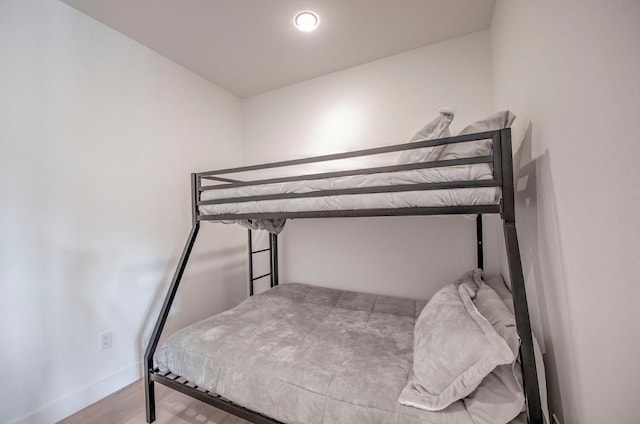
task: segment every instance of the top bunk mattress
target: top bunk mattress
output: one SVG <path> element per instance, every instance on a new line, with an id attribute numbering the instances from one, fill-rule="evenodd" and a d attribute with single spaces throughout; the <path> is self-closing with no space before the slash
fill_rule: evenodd
<path id="1" fill-rule="evenodd" d="M 426 207 L 493 205 L 499 204 L 501 191 L 499 187 L 483 187 L 425 190 L 416 186 L 422 184 L 466 182 L 471 181 L 492 181 L 494 177 L 491 164 L 485 163 L 469 165 L 419 169 L 404 171 L 308 180 L 302 180 L 273 184 L 252 185 L 234 188 L 211 189 L 202 191 L 200 199 L 204 202 L 225 199 L 235 199 L 239 201 L 219 204 L 201 204 L 198 210 L 203 215 L 302 212 L 317 211 L 337 211 Z M 357 194 L 320 195 L 324 192 L 366 188 L 393 187 L 411 185 L 416 184 L 415 192 L 408 186 L 406 191 L 376 192 Z M 284 194 L 299 194 L 299 197 L 281 199 L 249 200 L 249 198 Z"/>
<path id="2" fill-rule="evenodd" d="M 441 412 L 431 412 L 399 404 L 398 397 L 406 383 L 413 364 L 413 334 L 415 322 L 426 302 L 323 288 L 299 284 L 284 284 L 248 299 L 235 308 L 190 326 L 172 335 L 156 354 L 156 365 L 242 406 L 286 423 L 324 424 L 383 423 L 422 424 L 474 424 L 463 402 L 457 401 Z"/>

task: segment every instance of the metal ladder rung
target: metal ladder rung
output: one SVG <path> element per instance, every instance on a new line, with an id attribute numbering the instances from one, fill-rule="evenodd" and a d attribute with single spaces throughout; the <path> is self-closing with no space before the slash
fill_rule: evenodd
<path id="1" fill-rule="evenodd" d="M 264 252 L 267 251 L 271 251 L 271 248 L 267 248 L 259 250 L 255 251 L 250 252 L 253 254 Z"/>
<path id="2" fill-rule="evenodd" d="M 269 273 L 264 274 L 258 277 L 253 278 L 250 280 L 255 281 L 257 280 L 265 277 L 271 275 L 270 271 Z"/>

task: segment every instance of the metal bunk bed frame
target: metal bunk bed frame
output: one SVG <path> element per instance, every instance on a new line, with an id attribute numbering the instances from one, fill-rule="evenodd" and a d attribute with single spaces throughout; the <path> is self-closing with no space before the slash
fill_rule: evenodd
<path id="1" fill-rule="evenodd" d="M 520 354 L 528 422 L 532 424 L 543 424 L 543 419 L 525 286 L 515 222 L 514 181 L 511 139 L 511 130 L 505 129 L 419 142 L 415 142 L 350 152 L 191 174 L 192 227 L 144 355 L 146 412 L 147 422 L 155 421 L 155 396 L 154 383 L 159 383 L 239 417 L 258 424 L 280 422 L 236 404 L 216 394 L 199 387 L 180 376 L 154 368 L 153 357 L 197 236 L 201 222 L 250 219 L 315 218 L 466 214 L 476 214 L 477 264 L 480 269 L 483 265 L 482 214 L 500 214 L 502 219 L 514 304 L 517 331 L 521 339 Z M 500 187 L 503 193 L 500 205 L 486 205 L 319 211 L 209 215 L 201 215 L 199 205 L 320 196 L 461 188 Z M 317 191 L 309 193 L 289 193 L 200 201 L 200 193 L 206 190 L 263 184 L 429 168 L 474 164 L 489 163 L 493 165 L 494 178 L 490 180 L 412 184 Z M 240 181 L 224 177 L 222 175 L 366 156 L 492 138 L 493 146 L 492 153 L 488 156 L 399 165 L 248 181 Z M 269 276 L 271 287 L 278 284 L 278 272 L 277 235 L 270 234 L 269 248 L 253 251 L 251 230 L 248 231 L 250 295 L 253 295 L 253 281 Z M 262 252 L 270 252 L 270 273 L 253 278 L 253 255 Z M 203 185 L 203 180 L 214 181 L 215 185 Z"/>

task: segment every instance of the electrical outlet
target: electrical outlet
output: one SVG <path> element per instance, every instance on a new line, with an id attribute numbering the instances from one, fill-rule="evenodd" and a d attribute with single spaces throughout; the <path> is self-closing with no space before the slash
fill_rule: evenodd
<path id="1" fill-rule="evenodd" d="M 105 350 L 111 348 L 112 346 L 112 333 L 113 332 L 109 331 L 107 332 L 102 334 L 101 337 L 101 350 Z"/>
<path id="2" fill-rule="evenodd" d="M 552 416 L 553 424 L 560 424 L 560 422 L 557 416 L 555 415 L 557 414 L 552 414 Z"/>

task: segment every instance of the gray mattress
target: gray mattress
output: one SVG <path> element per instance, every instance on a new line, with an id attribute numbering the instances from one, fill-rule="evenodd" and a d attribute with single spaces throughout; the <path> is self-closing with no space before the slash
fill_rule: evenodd
<path id="1" fill-rule="evenodd" d="M 172 335 L 156 354 L 156 364 L 160 369 L 169 370 L 204 388 L 248 408 L 286 423 L 306 423 L 347 424 L 361 423 L 452 424 L 474 424 L 462 403 L 458 401 L 443 411 L 431 412 L 400 405 L 397 399 L 407 380 L 412 364 L 414 323 L 426 302 L 336 290 L 298 284 L 284 284 L 248 299 L 235 308 L 190 326 Z"/>

